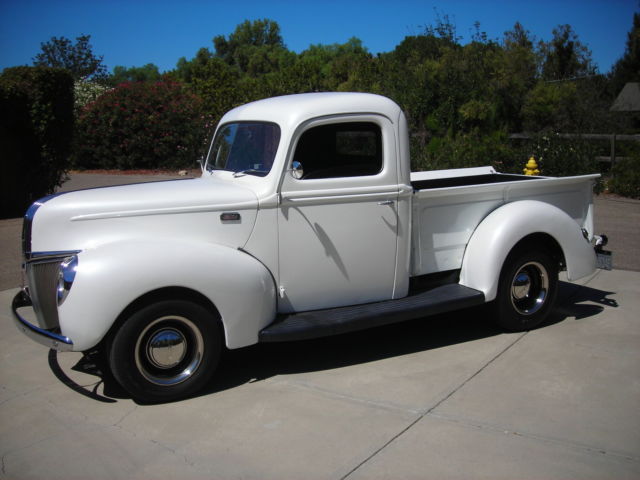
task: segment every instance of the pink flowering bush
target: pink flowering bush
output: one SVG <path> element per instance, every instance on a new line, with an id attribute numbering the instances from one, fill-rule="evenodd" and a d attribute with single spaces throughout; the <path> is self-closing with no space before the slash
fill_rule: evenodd
<path id="1" fill-rule="evenodd" d="M 206 119 L 203 114 L 201 99 L 191 93 L 180 83 L 172 81 L 159 81 L 154 83 L 124 83 L 105 93 L 82 109 L 77 123 L 74 167 L 89 169 L 171 169 L 191 167 L 202 154 L 204 149 Z"/>

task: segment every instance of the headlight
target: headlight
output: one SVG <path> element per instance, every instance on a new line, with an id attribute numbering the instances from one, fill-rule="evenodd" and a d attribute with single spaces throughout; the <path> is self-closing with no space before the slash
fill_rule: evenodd
<path id="1" fill-rule="evenodd" d="M 62 305 L 68 295 L 74 281 L 78 264 L 78 259 L 76 255 L 65 258 L 60 264 L 58 273 L 57 292 L 57 301 L 58 305 Z"/>

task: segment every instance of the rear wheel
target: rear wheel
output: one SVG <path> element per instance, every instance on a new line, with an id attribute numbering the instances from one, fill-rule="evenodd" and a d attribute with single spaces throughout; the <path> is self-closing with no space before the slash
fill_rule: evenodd
<path id="1" fill-rule="evenodd" d="M 201 389 L 211 378 L 218 364 L 222 347 L 222 338 L 216 317 L 207 309 L 196 303 L 180 300 L 168 300 L 155 303 L 142 308 L 129 317 L 115 335 L 111 343 L 109 359 L 111 369 L 116 379 L 135 399 L 145 402 L 163 402 L 176 400 L 192 394 Z"/>
<path id="2" fill-rule="evenodd" d="M 498 323 L 508 331 L 523 331 L 532 329 L 544 322 L 553 307 L 557 293 L 558 271 L 558 265 L 546 251 L 520 248 L 511 253 L 506 259 L 500 277 L 497 297 L 495 303 L 495 311 Z"/>

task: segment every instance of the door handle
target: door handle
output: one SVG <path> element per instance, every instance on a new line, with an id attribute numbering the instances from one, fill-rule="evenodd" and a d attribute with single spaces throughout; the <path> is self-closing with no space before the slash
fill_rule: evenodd
<path id="1" fill-rule="evenodd" d="M 394 201 L 392 200 L 384 200 L 386 201 L 382 201 L 378 202 L 378 205 L 393 205 L 394 203 Z"/>

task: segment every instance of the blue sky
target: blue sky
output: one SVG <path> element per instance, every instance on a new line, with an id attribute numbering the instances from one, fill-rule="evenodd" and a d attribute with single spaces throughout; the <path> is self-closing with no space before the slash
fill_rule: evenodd
<path id="1" fill-rule="evenodd" d="M 94 53 L 102 56 L 110 72 L 116 64 L 128 67 L 154 63 L 163 71 L 172 69 L 180 57 L 192 58 L 200 47 L 214 48 L 211 41 L 215 35 L 228 35 L 245 19 L 271 18 L 279 23 L 285 43 L 290 50 L 300 52 L 312 44 L 343 43 L 353 36 L 359 37 L 371 53 L 391 51 L 405 36 L 423 33 L 424 26 L 434 24 L 437 15 L 449 15 L 465 44 L 474 30 L 474 22 L 480 22 L 480 29 L 488 34 L 489 38 L 498 39 L 518 21 L 538 39 L 550 40 L 554 26 L 568 23 L 591 50 L 600 72 L 607 73 L 614 62 L 623 55 L 627 32 L 631 29 L 633 12 L 640 12 L 640 2 L 636 0 L 573 0 L 493 1 L 343 0 L 306 1 L 302 0 L 175 1 L 155 0 L 104 1 L 88 0 L 0 0 L 0 70 L 10 66 L 31 64 L 33 58 L 40 50 L 40 44 L 55 35 L 73 39 L 82 34 L 90 34 Z"/>

